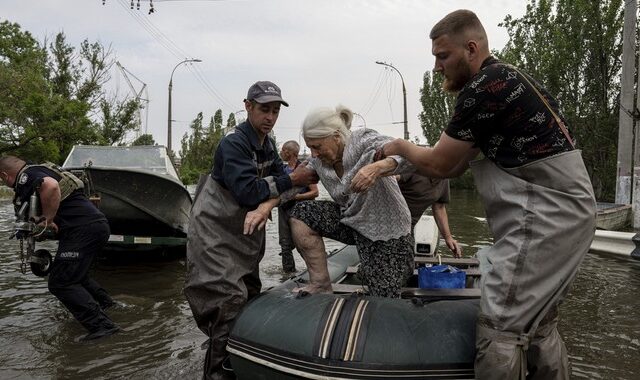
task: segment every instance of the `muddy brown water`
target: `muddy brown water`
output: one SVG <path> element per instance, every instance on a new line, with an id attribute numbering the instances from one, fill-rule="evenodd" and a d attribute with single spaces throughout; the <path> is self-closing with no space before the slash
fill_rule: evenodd
<path id="1" fill-rule="evenodd" d="M 122 328 L 121 332 L 111 337 L 93 342 L 80 343 L 75 340 L 84 334 L 83 329 L 47 290 L 46 281 L 31 274 L 20 274 L 16 240 L 7 240 L 13 226 L 13 211 L 9 200 L 0 200 L 0 379 L 110 379 L 114 378 L 141 379 L 200 379 L 204 352 L 200 347 L 206 338 L 196 327 L 182 292 L 185 266 L 184 257 L 161 257 L 157 255 L 129 253 L 99 258 L 92 274 L 123 306 L 108 313 Z M 572 367 L 572 379 L 637 379 L 640 373 L 640 262 L 588 254 L 568 299 L 561 306 L 560 330 L 566 342 Z M 478 248 L 491 243 L 482 208 L 475 194 L 469 191 L 453 191 L 449 213 L 453 233 L 463 245 L 465 256 L 473 255 Z M 267 229 L 267 252 L 260 267 L 265 288 L 282 282 L 276 222 L 269 222 Z M 296 254 L 298 270 L 305 268 L 302 259 Z M 340 243 L 328 242 L 328 249 L 340 248 Z M 49 248 L 55 249 L 55 244 L 48 243 Z"/>

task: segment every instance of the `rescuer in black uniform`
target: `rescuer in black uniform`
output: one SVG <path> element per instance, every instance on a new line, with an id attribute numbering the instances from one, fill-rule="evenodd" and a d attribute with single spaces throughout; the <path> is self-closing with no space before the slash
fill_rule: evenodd
<path id="1" fill-rule="evenodd" d="M 114 305 L 114 301 L 99 284 L 88 276 L 88 271 L 95 256 L 108 241 L 110 230 L 105 216 L 84 196 L 82 180 L 50 163 L 31 165 L 19 158 L 12 156 L 0 157 L 0 179 L 15 191 L 14 204 L 17 211 L 36 192 L 39 198 L 42 214 L 40 225 L 57 231 L 59 242 L 58 250 L 50 270 L 48 281 L 48 288 L 89 332 L 82 340 L 90 340 L 113 334 L 119 330 L 112 320 L 105 314 L 104 310 Z"/>

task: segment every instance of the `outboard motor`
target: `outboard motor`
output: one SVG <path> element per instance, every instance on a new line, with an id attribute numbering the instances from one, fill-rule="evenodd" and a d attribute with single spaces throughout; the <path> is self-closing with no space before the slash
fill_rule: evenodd
<path id="1" fill-rule="evenodd" d="M 44 249 L 40 249 L 36 250 L 36 241 L 39 241 L 55 237 L 55 233 L 53 230 L 39 226 L 38 225 L 43 219 L 38 217 L 41 215 L 39 201 L 36 191 L 31 196 L 28 203 L 23 203 L 16 215 L 17 219 L 15 223 L 14 233 L 12 236 L 19 240 L 20 247 L 19 254 L 21 261 L 20 271 L 26 275 L 26 263 L 29 263 L 32 272 L 37 276 L 43 277 L 48 274 L 52 263 L 52 256 L 48 250 Z"/>

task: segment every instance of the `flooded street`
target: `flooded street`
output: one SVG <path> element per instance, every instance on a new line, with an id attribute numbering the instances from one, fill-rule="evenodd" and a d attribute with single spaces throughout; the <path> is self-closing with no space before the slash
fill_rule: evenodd
<path id="1" fill-rule="evenodd" d="M 112 378 L 157 379 L 200 379 L 204 353 L 200 346 L 206 338 L 196 327 L 182 292 L 185 267 L 184 257 L 159 257 L 151 255 L 119 255 L 100 258 L 94 270 L 94 278 L 103 285 L 122 306 L 107 312 L 122 329 L 118 334 L 102 340 L 80 343 L 75 340 L 86 332 L 47 290 L 46 281 L 29 273 L 25 276 L 19 272 L 18 243 L 8 239 L 14 222 L 13 210 L 9 200 L 0 200 L 0 379 L 108 379 Z M 567 344 L 574 378 L 595 379 L 636 379 L 640 368 L 640 263 L 588 254 L 569 297 L 561 308 L 560 331 Z M 463 245 L 465 256 L 474 254 L 477 248 L 491 243 L 481 207 L 474 193 L 466 191 L 454 191 L 449 209 L 452 232 Z M 267 232 L 267 252 L 261 266 L 264 287 L 274 286 L 282 280 L 276 222 L 269 222 Z M 299 270 L 305 268 L 301 258 L 296 253 L 296 263 Z M 341 246 L 335 242 L 329 249 Z"/>

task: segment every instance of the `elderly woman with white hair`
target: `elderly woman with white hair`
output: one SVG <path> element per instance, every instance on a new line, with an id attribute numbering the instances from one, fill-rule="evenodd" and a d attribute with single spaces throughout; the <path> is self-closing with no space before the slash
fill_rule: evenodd
<path id="1" fill-rule="evenodd" d="M 400 156 L 393 156 L 374 162 L 375 151 L 392 139 L 367 128 L 350 131 L 353 114 L 349 109 L 339 106 L 335 109 L 323 108 L 312 111 L 304 121 L 302 130 L 306 145 L 310 148 L 312 155 L 307 167 L 315 170 L 333 201 L 301 201 L 292 209 L 290 222 L 295 244 L 307 264 L 310 280 L 308 286 L 298 289 L 312 293 L 332 292 L 327 266 L 325 247 L 322 236 L 356 246 L 361 260 L 359 275 L 373 296 L 399 297 L 401 288 L 413 271 L 414 244 L 410 229 L 411 225 L 410 212 L 394 177 L 399 168 L 411 172 L 412 166 Z"/>

